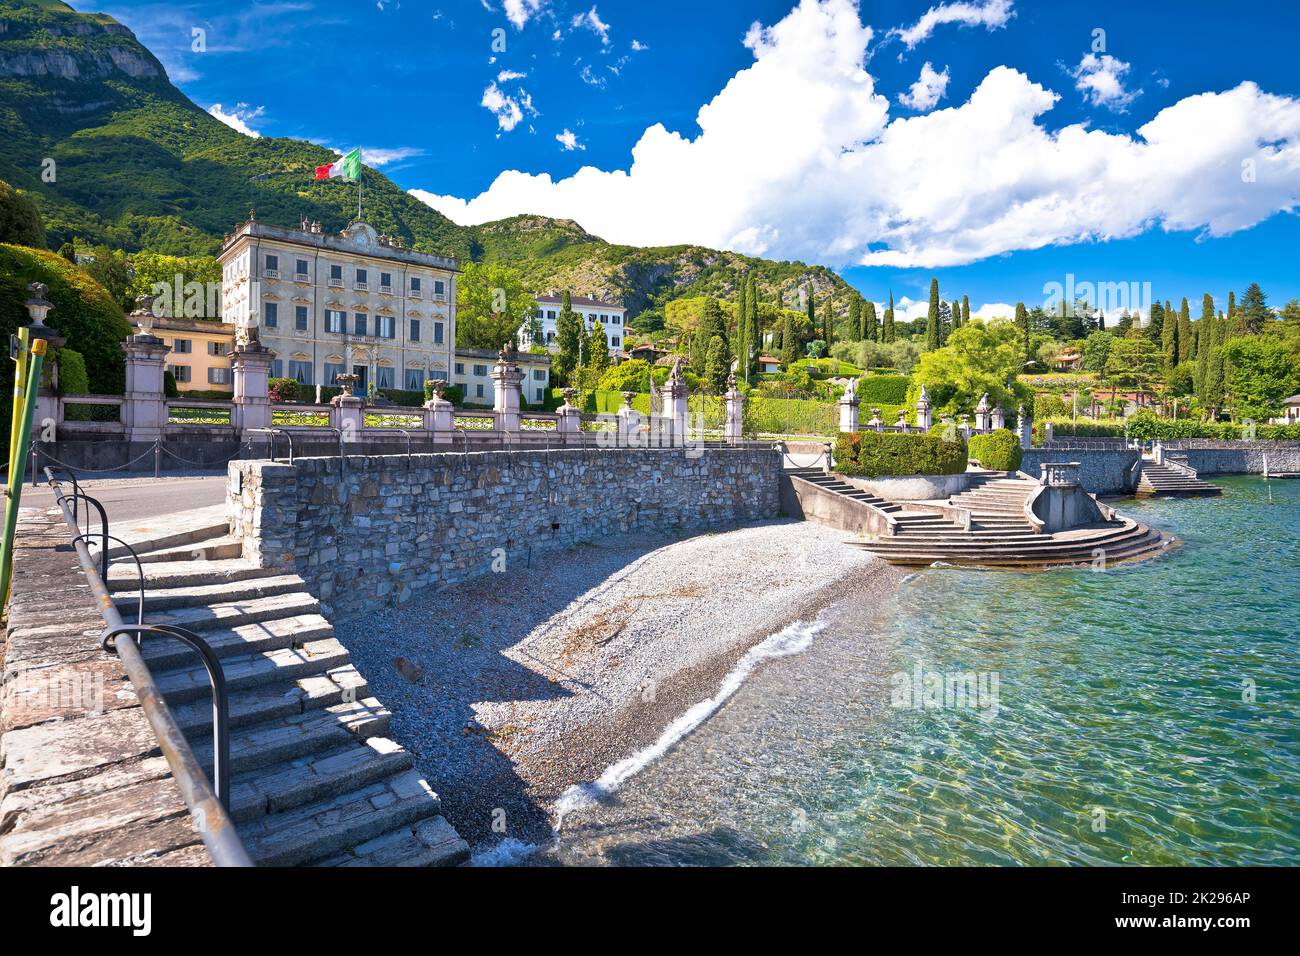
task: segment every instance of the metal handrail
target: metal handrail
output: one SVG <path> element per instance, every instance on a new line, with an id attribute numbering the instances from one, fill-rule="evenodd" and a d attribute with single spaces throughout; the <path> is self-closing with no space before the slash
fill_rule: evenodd
<path id="1" fill-rule="evenodd" d="M 228 761 L 228 743 L 224 678 L 214 655 L 203 640 L 183 629 L 168 626 L 129 624 L 124 622 L 68 505 L 68 497 L 49 468 L 45 472 L 65 521 L 74 532 L 73 544 L 107 629 L 102 637 L 106 648 L 112 645 L 132 683 L 143 711 L 156 736 L 179 789 L 214 863 L 219 866 L 253 866 L 223 802 L 219 799 L 170 710 L 134 640 L 122 637 L 142 629 L 179 639 L 195 648 L 204 658 L 214 690 L 214 772 L 224 790 Z"/>
<path id="2" fill-rule="evenodd" d="M 270 442 L 271 460 L 275 462 L 275 439 L 277 435 L 284 435 L 289 445 L 289 463 L 291 466 L 294 462 L 294 452 L 292 435 L 283 429 L 272 427 L 259 427 L 255 428 L 244 429 L 248 433 L 263 433 L 270 436 Z"/>

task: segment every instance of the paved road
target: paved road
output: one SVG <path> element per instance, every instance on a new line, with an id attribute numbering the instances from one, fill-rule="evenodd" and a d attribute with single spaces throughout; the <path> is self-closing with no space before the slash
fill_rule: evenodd
<path id="1" fill-rule="evenodd" d="M 226 475 L 206 477 L 142 478 L 101 479 L 85 482 L 82 487 L 102 503 L 112 523 L 135 521 L 142 518 L 166 515 L 221 503 L 225 499 Z M 53 492 L 46 486 L 34 489 L 28 481 L 23 490 L 21 501 L 22 507 L 47 507 L 53 504 Z"/>

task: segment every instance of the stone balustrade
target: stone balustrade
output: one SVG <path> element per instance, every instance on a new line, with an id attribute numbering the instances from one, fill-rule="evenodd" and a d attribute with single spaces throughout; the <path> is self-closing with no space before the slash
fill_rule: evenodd
<path id="1" fill-rule="evenodd" d="M 1061 488 L 1078 487 L 1081 483 L 1081 462 L 1044 462 L 1040 464 L 1041 474 L 1040 480 L 1045 486 Z"/>

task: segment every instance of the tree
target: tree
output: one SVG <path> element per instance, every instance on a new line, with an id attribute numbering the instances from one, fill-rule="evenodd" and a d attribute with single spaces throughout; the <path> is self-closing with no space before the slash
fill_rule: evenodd
<path id="1" fill-rule="evenodd" d="M 963 295 L 961 305 L 961 325 L 964 326 L 970 322 L 970 312 L 969 299 L 967 295 Z"/>
<path id="2" fill-rule="evenodd" d="M 729 364 L 726 342 L 719 336 L 715 335 L 710 341 L 708 346 L 704 378 L 707 391 L 714 394 L 723 394 L 726 389 L 726 382 L 729 371 Z"/>
<path id="3" fill-rule="evenodd" d="M 499 263 L 470 263 L 466 264 L 457 282 L 457 302 L 456 345 L 461 348 L 500 349 L 504 344 L 514 342 L 521 327 L 537 309 L 535 297 L 527 290 L 518 271 Z"/>
<path id="4" fill-rule="evenodd" d="M 962 311 L 960 302 L 954 299 L 951 305 L 951 329 L 954 330 L 962 326 Z"/>
<path id="5" fill-rule="evenodd" d="M 817 320 L 816 316 L 814 292 L 812 286 L 810 285 L 806 287 L 806 312 L 809 325 L 812 330 L 814 335 L 817 328 Z"/>
<path id="6" fill-rule="evenodd" d="M 1253 335 L 1259 334 L 1273 318 L 1273 312 L 1267 305 L 1265 294 L 1257 283 L 1251 283 L 1243 296 L 1239 309 L 1239 329 L 1246 334 Z"/>
<path id="7" fill-rule="evenodd" d="M 134 304 L 128 293 L 131 280 L 129 264 L 125 253 L 120 250 L 111 250 L 106 246 L 95 246 L 91 253 L 94 259 L 85 266 L 85 271 L 89 274 L 112 295 L 115 301 L 126 311 L 130 311 Z"/>
<path id="8" fill-rule="evenodd" d="M 850 299 L 849 306 L 849 338 L 854 341 L 862 341 L 866 337 L 863 322 L 861 298 L 858 294 L 853 294 Z"/>
<path id="9" fill-rule="evenodd" d="M 1163 350 L 1164 334 L 1164 307 L 1156 300 L 1151 305 L 1147 324 L 1144 328 L 1144 333 L 1147 338 Z"/>
<path id="10" fill-rule="evenodd" d="M 9 183 L 0 180 L 0 243 L 45 249 L 45 230 L 37 207 L 27 194 L 14 189 Z"/>
<path id="11" fill-rule="evenodd" d="M 1084 369 L 1089 371 L 1100 372 L 1105 369 L 1115 338 L 1113 334 L 1103 331 L 1093 331 L 1086 340 L 1081 353 L 1081 364 Z"/>
<path id="12" fill-rule="evenodd" d="M 866 301 L 862 304 L 864 337 L 864 341 L 875 342 L 880 340 L 880 332 L 875 303 L 871 301 Z"/>
<path id="13" fill-rule="evenodd" d="M 1103 375 L 1107 384 L 1115 388 L 1130 390 L 1147 390 L 1159 379 L 1162 355 L 1154 344 L 1145 336 L 1118 339 L 1112 343 Z"/>
<path id="14" fill-rule="evenodd" d="M 1024 302 L 1018 302 L 1016 306 L 1014 323 L 1019 332 L 1021 341 L 1022 363 L 1027 363 L 1032 360 L 1031 339 L 1031 328 L 1028 314 Z"/>
<path id="15" fill-rule="evenodd" d="M 926 340 L 927 348 L 931 350 L 938 349 L 942 343 L 942 334 L 940 326 L 941 316 L 939 300 L 939 289 L 937 279 L 933 277 L 930 285 L 929 304 L 926 331 Z"/>
<path id="16" fill-rule="evenodd" d="M 794 364 L 799 358 L 799 352 L 793 329 L 792 312 L 784 309 L 781 334 L 782 349 L 781 356 L 783 368 L 788 371 L 793 368 Z"/>
<path id="17" fill-rule="evenodd" d="M 1177 327 L 1177 364 L 1181 365 L 1191 359 L 1194 346 L 1188 299 L 1184 297 L 1181 303 Z"/>
<path id="18" fill-rule="evenodd" d="M 1221 347 L 1225 362 L 1227 391 L 1231 399 L 1235 418 L 1261 421 L 1280 414 L 1283 400 L 1293 394 L 1300 383 L 1300 364 L 1284 343 L 1277 338 L 1253 335 L 1231 338 Z M 1243 299 L 1242 314 L 1246 315 L 1249 290 Z"/>
<path id="19" fill-rule="evenodd" d="M 1163 315 L 1161 334 L 1161 344 L 1164 367 L 1166 371 L 1171 371 L 1177 365 L 1179 349 L 1177 334 L 1178 319 L 1171 311 L 1166 311 Z"/>
<path id="20" fill-rule="evenodd" d="M 884 314 L 884 318 L 882 328 L 882 342 L 887 344 L 895 342 L 895 317 L 894 302 L 891 289 L 887 308 Z"/>
<path id="21" fill-rule="evenodd" d="M 1020 367 L 1022 354 L 1019 330 L 1004 320 L 988 323 L 977 319 L 953 332 L 947 345 L 939 349 L 924 352 L 912 374 L 907 400 L 913 406 L 923 385 L 927 389 L 933 406 L 937 411 L 972 412 L 983 394 L 987 393 L 991 404 L 1002 403 L 1007 410 L 1015 409 L 1021 402 L 1032 403 L 1033 392 L 1015 377 Z"/>
<path id="22" fill-rule="evenodd" d="M 595 322 L 586 337 L 583 352 L 583 367 L 598 376 L 604 374 L 611 366 L 608 338 L 601 322 Z"/>
<path id="23" fill-rule="evenodd" d="M 135 299 L 144 295 L 159 295 L 154 307 L 157 314 L 175 317 L 201 319 L 219 319 L 221 315 L 221 294 L 222 268 L 218 260 L 209 256 L 172 256 L 140 251 L 131 258 L 132 275 L 125 295 L 126 305 L 132 305 Z"/>
<path id="24" fill-rule="evenodd" d="M 1195 384 L 1196 394 L 1202 405 L 1209 407 L 1210 403 L 1206 399 L 1206 387 L 1207 375 L 1213 347 L 1214 330 L 1216 321 L 1213 298 L 1208 292 L 1203 295 L 1202 316 L 1198 323 L 1196 333 L 1196 357 Z"/>
<path id="25" fill-rule="evenodd" d="M 828 348 L 834 341 L 834 321 L 833 300 L 828 297 L 824 303 L 823 308 L 823 333 L 822 338 L 825 342 Z"/>
<path id="26" fill-rule="evenodd" d="M 1280 317 L 1287 328 L 1295 330 L 1300 330 L 1300 299 L 1293 298 L 1287 302 L 1280 313 Z"/>
<path id="27" fill-rule="evenodd" d="M 566 384 L 573 384 L 573 377 L 577 368 L 584 339 L 584 330 L 583 321 L 572 311 L 570 291 L 563 292 L 562 307 L 556 321 L 556 336 L 557 352 L 553 359 L 553 368 L 558 379 Z"/>
<path id="28" fill-rule="evenodd" d="M 58 254 L 67 261 L 75 266 L 76 258 L 75 247 L 73 243 L 69 241 L 62 244 L 58 250 Z"/>

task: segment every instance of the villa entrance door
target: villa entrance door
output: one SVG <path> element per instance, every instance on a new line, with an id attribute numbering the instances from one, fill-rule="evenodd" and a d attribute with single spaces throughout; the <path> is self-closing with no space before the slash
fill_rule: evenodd
<path id="1" fill-rule="evenodd" d="M 358 379 L 356 387 L 355 394 L 362 396 L 368 394 L 368 387 L 369 383 L 368 376 L 368 366 L 362 365 L 353 365 L 353 373 Z"/>

